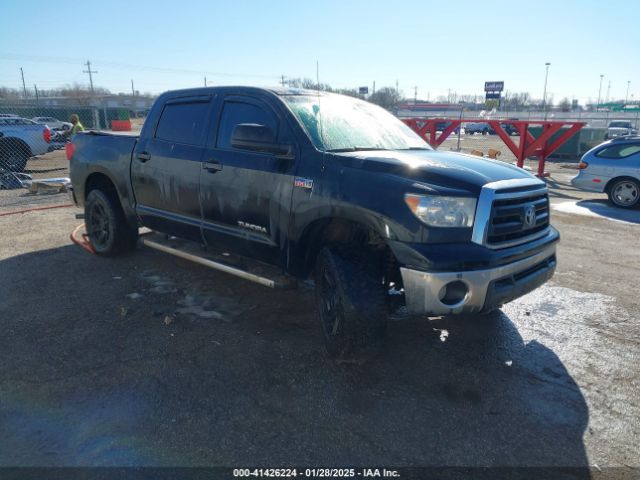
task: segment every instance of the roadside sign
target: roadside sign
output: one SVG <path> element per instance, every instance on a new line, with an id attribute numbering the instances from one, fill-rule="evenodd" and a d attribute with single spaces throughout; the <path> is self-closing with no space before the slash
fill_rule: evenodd
<path id="1" fill-rule="evenodd" d="M 359 94 L 362 95 L 367 95 L 369 92 L 369 90 L 367 86 L 363 87 L 359 87 Z"/>
<path id="2" fill-rule="evenodd" d="M 501 97 L 501 93 L 499 92 L 486 92 L 486 99 L 500 99 Z"/>
<path id="3" fill-rule="evenodd" d="M 489 81 L 485 82 L 485 89 L 484 87 L 485 92 L 500 92 L 504 90 L 504 81 Z"/>

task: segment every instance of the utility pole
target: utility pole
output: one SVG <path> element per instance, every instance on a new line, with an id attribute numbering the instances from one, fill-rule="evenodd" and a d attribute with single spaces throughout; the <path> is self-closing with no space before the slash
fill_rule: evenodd
<path id="1" fill-rule="evenodd" d="M 285 76 L 283 75 L 281 75 L 281 84 L 284 89 L 285 86 Z"/>
<path id="2" fill-rule="evenodd" d="M 396 80 L 396 93 L 399 94 L 399 87 L 398 80 Z"/>
<path id="3" fill-rule="evenodd" d="M 83 73 L 87 73 L 89 74 L 90 84 L 91 94 L 93 98 L 95 94 L 94 89 L 92 77 L 92 74 L 97 73 L 99 72 L 95 71 L 91 71 L 91 63 L 89 60 L 86 62 L 87 70 L 83 70 Z"/>
<path id="4" fill-rule="evenodd" d="M 207 87 L 207 79 L 205 75 L 204 78 L 204 86 Z"/>
<path id="5" fill-rule="evenodd" d="M 132 78 L 131 82 L 132 94 L 132 96 L 135 96 L 134 82 Z"/>
<path id="6" fill-rule="evenodd" d="M 547 118 L 546 98 L 547 84 L 550 62 L 545 62 L 546 69 L 544 86 L 543 95 L 543 106 L 542 104 L 544 115 L 544 120 L 548 119 Z"/>
<path id="7" fill-rule="evenodd" d="M 24 68 L 20 67 L 21 74 L 23 86 L 23 91 L 25 100 L 27 98 L 27 94 L 25 81 L 24 76 L 23 69 Z"/>
<path id="8" fill-rule="evenodd" d="M 625 99 L 625 105 L 627 104 L 629 95 L 630 84 L 630 80 L 628 80 L 627 83 L 627 89 Z"/>
<path id="9" fill-rule="evenodd" d="M 596 112 L 601 101 L 601 96 L 602 84 L 604 75 L 602 73 L 600 76 L 600 84 L 599 89 L 598 98 L 596 106 Z"/>
<path id="10" fill-rule="evenodd" d="M 374 79 L 373 84 L 373 92 L 371 93 L 375 94 L 376 87 L 376 83 Z"/>
<path id="11" fill-rule="evenodd" d="M 417 95 L 418 87 L 416 86 L 414 86 L 414 105 L 418 104 L 417 103 Z"/>
<path id="12" fill-rule="evenodd" d="M 611 82 L 609 79 L 608 85 L 606 99 L 606 103 L 608 103 L 610 99 L 610 94 Z"/>
<path id="13" fill-rule="evenodd" d="M 36 105 L 39 101 L 39 94 L 38 92 L 37 85 L 34 84 L 34 87 L 36 99 Z"/>

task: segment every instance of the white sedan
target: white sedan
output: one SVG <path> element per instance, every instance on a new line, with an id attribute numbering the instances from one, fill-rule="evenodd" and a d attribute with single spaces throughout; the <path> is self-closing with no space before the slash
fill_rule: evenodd
<path id="1" fill-rule="evenodd" d="M 68 122 L 64 122 L 53 117 L 35 117 L 31 119 L 37 123 L 43 125 L 47 125 L 50 129 L 59 130 L 69 130 L 74 126 Z"/>
<path id="2" fill-rule="evenodd" d="M 588 191 L 606 193 L 614 206 L 625 208 L 633 208 L 640 205 L 640 136 L 623 136 L 600 144 L 584 154 L 579 164 L 579 174 L 571 180 L 572 185 L 577 188 Z"/>

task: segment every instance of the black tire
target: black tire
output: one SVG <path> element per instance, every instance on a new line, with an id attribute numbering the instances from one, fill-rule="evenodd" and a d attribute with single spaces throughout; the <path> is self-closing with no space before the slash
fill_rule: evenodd
<path id="1" fill-rule="evenodd" d="M 315 289 L 316 305 L 326 347 L 331 357 L 340 362 L 361 363 L 378 354 L 383 347 L 386 334 L 387 318 L 387 296 L 380 277 L 367 268 L 372 264 L 360 250 L 343 248 L 324 248 L 318 256 L 315 273 Z"/>
<path id="2" fill-rule="evenodd" d="M 29 147 L 22 141 L 10 138 L 0 142 L 0 170 L 4 170 L 12 172 L 22 172 L 25 170 L 28 159 L 32 156 Z"/>
<path id="3" fill-rule="evenodd" d="M 98 255 L 113 256 L 135 249 L 138 233 L 137 229 L 131 227 L 127 222 L 117 197 L 112 193 L 106 193 L 100 190 L 92 190 L 87 197 L 85 204 L 85 226 L 93 247 Z"/>
<path id="4" fill-rule="evenodd" d="M 640 182 L 631 178 L 622 178 L 612 181 L 608 188 L 607 192 L 610 203 L 617 207 L 630 209 L 635 207 L 640 204 Z"/>

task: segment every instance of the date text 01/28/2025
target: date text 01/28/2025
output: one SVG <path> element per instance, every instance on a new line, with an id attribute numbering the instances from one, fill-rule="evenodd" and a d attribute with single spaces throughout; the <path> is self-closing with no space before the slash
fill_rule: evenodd
<path id="1" fill-rule="evenodd" d="M 233 478 L 254 477 L 279 478 L 359 478 L 399 478 L 400 474 L 396 470 L 373 468 L 366 468 L 358 469 L 348 468 L 344 469 L 338 468 L 306 468 L 302 469 L 290 468 L 260 468 L 256 469 L 233 469 Z"/>

